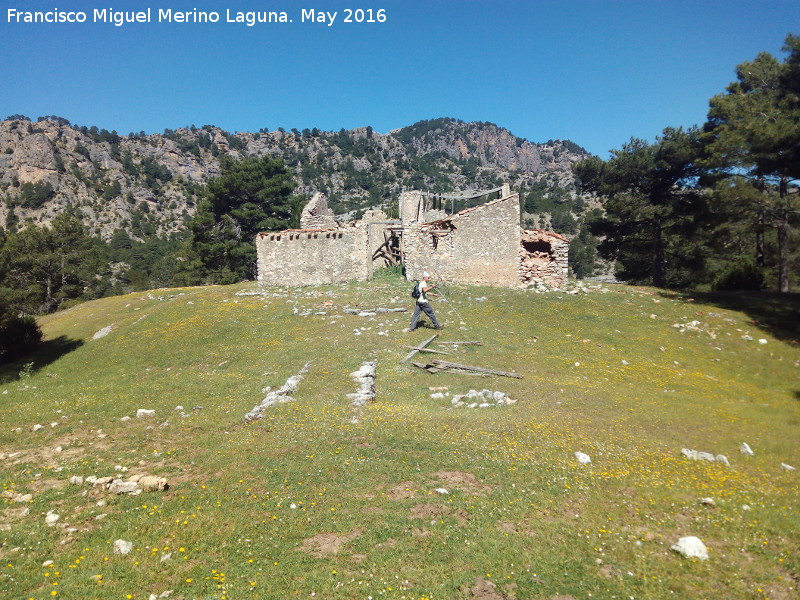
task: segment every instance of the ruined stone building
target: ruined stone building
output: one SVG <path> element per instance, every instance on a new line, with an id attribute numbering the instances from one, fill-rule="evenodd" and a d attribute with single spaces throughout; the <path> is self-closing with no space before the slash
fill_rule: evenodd
<path id="1" fill-rule="evenodd" d="M 259 233 L 256 240 L 258 259 L 258 282 L 263 285 L 315 285 L 370 279 L 375 268 L 403 263 L 408 280 L 418 280 L 426 270 L 436 278 L 451 282 L 506 287 L 520 287 L 537 284 L 559 287 L 567 280 L 568 240 L 558 234 L 537 230 L 521 230 L 519 196 L 506 185 L 497 189 L 470 194 L 433 196 L 419 191 L 401 193 L 399 204 L 400 220 L 391 220 L 381 211 L 368 211 L 361 220 L 346 224 L 340 223 L 329 209 L 324 194 L 316 193 L 301 214 L 301 229 Z M 493 196 L 497 198 L 452 214 L 447 211 L 448 201 L 452 208 L 456 200 L 477 199 Z"/>

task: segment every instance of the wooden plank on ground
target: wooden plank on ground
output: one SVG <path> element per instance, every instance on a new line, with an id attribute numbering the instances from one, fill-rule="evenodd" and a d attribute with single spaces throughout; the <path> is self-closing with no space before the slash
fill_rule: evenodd
<path id="1" fill-rule="evenodd" d="M 430 344 L 440 334 L 434 334 L 431 338 L 418 345 L 407 355 L 399 362 L 405 362 L 407 361 L 421 350 Z"/>
<path id="2" fill-rule="evenodd" d="M 416 367 L 426 371 L 433 374 L 437 373 L 443 370 L 443 369 L 436 367 L 432 365 L 423 363 L 411 362 L 410 364 Z"/>
<path id="3" fill-rule="evenodd" d="M 480 341 L 438 341 L 437 344 L 440 345 L 474 345 L 481 346 L 484 344 Z"/>
<path id="4" fill-rule="evenodd" d="M 474 371 L 480 373 L 484 373 L 521 379 L 523 377 L 516 373 L 481 367 L 466 365 L 445 361 L 438 359 L 434 359 L 433 364 L 440 367 L 458 369 L 468 371 Z"/>
<path id="5" fill-rule="evenodd" d="M 408 346 L 404 346 L 405 348 L 417 350 L 421 352 L 426 352 L 440 354 L 448 355 L 452 355 L 452 353 L 444 352 L 445 351 L 440 351 L 428 348 L 420 348 Z"/>

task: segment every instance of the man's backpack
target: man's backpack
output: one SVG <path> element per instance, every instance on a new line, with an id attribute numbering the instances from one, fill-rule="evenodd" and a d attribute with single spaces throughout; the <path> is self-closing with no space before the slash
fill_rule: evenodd
<path id="1" fill-rule="evenodd" d="M 411 293 L 411 297 L 414 299 L 419 299 L 421 295 L 420 286 L 418 282 L 413 288 Z"/>

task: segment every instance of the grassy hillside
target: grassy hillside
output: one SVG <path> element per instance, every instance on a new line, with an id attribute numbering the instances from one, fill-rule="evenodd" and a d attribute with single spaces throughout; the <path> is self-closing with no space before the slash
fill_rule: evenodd
<path id="1" fill-rule="evenodd" d="M 780 465 L 800 466 L 800 351 L 796 342 L 799 299 L 771 296 L 687 298 L 618 285 L 575 295 L 457 287 L 448 291 L 465 325 L 440 301 L 434 308 L 447 325 L 439 340 L 482 340 L 484 346 L 430 347 L 453 353 L 452 361 L 521 373 L 524 379 L 424 372 L 400 361 L 408 348 L 434 335 L 428 328 L 405 334 L 409 313 L 349 314 L 344 308 L 411 307 L 408 283 L 388 273 L 371 282 L 321 288 L 272 289 L 255 296 L 253 285 L 166 290 L 101 299 L 40 319 L 49 342 L 39 355 L 0 371 L 0 473 L 4 494 L 0 515 L 0 596 L 11 598 L 146 598 L 172 590 L 171 598 L 431 598 L 797 598 L 800 581 L 799 474 Z M 169 490 L 119 496 L 87 483 L 69 484 L 71 477 L 145 475 L 165 476 Z M 244 426 L 241 418 L 265 397 L 265 386 L 278 388 L 310 362 L 293 401 L 271 406 L 263 419 Z M 349 375 L 367 360 L 377 360 L 376 399 L 359 409 L 346 397 L 358 388 Z M 452 408 L 451 397 L 471 389 L 504 392 L 517 403 L 486 408 Z M 699 536 L 708 548 L 709 560 L 687 559 L 669 549 L 682 536 Z M 726 455 L 730 464 L 685 459 L 681 448 Z M 134 543 L 130 554 L 113 553 L 118 538 Z M 431 399 L 432 388 L 447 387 L 445 398 Z M 574 452 L 589 454 L 592 464 L 579 464 Z M 154 417 L 136 418 L 137 409 L 155 410 Z M 754 457 L 739 452 L 742 441 L 753 447 Z M 48 510 L 60 517 L 53 526 L 45 524 Z"/>

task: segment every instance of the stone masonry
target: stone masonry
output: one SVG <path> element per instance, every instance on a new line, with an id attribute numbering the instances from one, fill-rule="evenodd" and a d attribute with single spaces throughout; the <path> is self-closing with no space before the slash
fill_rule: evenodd
<path id="1" fill-rule="evenodd" d="M 346 227 L 348 228 L 290 230 L 274 233 L 259 233 L 256 240 L 259 284 L 266 286 L 289 285 L 319 285 L 369 279 L 371 268 L 366 226 Z"/>
<path id="2" fill-rule="evenodd" d="M 520 226 L 519 196 L 505 185 L 493 191 L 500 193 L 500 198 L 449 216 L 443 209 L 427 209 L 421 192 L 404 192 L 400 198 L 400 221 L 391 221 L 381 212 L 371 212 L 360 221 L 344 226 L 336 220 L 323 194 L 315 194 L 301 214 L 301 229 L 258 234 L 256 241 L 258 260 L 258 280 L 261 285 L 319 285 L 371 278 L 373 270 L 373 253 L 390 235 L 398 235 L 402 241 L 402 258 L 408 280 L 419 280 L 425 271 L 450 282 L 505 287 L 519 287 L 539 284 L 560 288 L 567 280 L 567 260 L 569 241 L 558 234 L 537 230 L 523 231 Z"/>
<path id="3" fill-rule="evenodd" d="M 505 287 L 519 287 L 520 247 L 520 219 L 519 196 L 515 193 L 474 208 L 467 209 L 449 217 L 428 223 L 408 223 L 403 230 L 404 255 L 407 277 L 411 280 L 421 280 L 423 271 L 429 271 L 434 277 L 454 282 Z"/>
<path id="4" fill-rule="evenodd" d="M 521 233 L 519 278 L 522 284 L 529 285 L 541 283 L 548 287 L 560 287 L 566 282 L 568 270 L 568 262 L 569 240 L 558 234 L 539 230 L 526 230 Z"/>
<path id="5" fill-rule="evenodd" d="M 339 224 L 335 218 L 333 211 L 328 207 L 326 195 L 318 191 L 307 204 L 302 211 L 300 219 L 300 229 L 329 229 L 338 227 Z"/>

